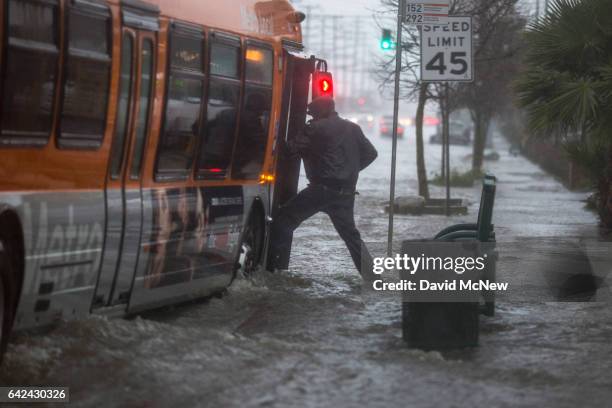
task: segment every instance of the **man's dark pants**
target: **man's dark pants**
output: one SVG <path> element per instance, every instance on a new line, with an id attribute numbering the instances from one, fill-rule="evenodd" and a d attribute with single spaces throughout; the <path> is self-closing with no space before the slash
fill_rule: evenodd
<path id="1" fill-rule="evenodd" d="M 304 221 L 319 212 L 324 212 L 329 216 L 336 230 L 345 243 L 357 269 L 365 280 L 371 280 L 372 272 L 372 258 L 361 238 L 360 234 L 355 225 L 354 216 L 354 209 L 355 193 L 342 192 L 320 185 L 311 184 L 279 209 L 279 213 L 275 218 L 272 228 L 272 236 L 271 249 L 273 254 L 279 254 L 289 250 L 293 231 Z"/>

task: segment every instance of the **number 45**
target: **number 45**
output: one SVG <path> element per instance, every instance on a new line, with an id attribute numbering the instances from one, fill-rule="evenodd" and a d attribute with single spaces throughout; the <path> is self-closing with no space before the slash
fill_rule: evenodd
<path id="1" fill-rule="evenodd" d="M 450 71 L 451 74 L 456 75 L 462 75 L 466 73 L 468 69 L 467 54 L 466 52 L 450 52 L 450 64 L 454 67 Z M 448 68 L 445 64 L 445 54 L 442 52 L 438 52 L 431 60 L 426 66 L 426 69 L 432 71 L 438 71 L 439 75 L 444 75 Z M 459 66 L 459 69 L 455 69 L 456 66 Z"/>

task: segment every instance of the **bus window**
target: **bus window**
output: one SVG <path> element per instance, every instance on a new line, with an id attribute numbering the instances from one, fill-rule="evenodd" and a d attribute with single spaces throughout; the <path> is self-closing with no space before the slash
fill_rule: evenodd
<path id="1" fill-rule="evenodd" d="M 239 61 L 240 53 L 239 42 L 234 45 L 223 43 L 213 43 L 211 47 L 210 68 L 211 73 L 208 96 L 206 132 L 201 147 L 198 164 L 198 178 L 225 178 L 231 161 L 232 150 L 234 145 L 240 89 Z"/>
<path id="2" fill-rule="evenodd" d="M 245 77 L 245 93 L 242 105 L 237 142 L 235 151 L 232 177 L 240 179 L 259 179 L 266 151 L 272 95 L 273 53 L 271 49 L 249 45 L 246 50 L 245 55 L 246 70 Z"/>
<path id="3" fill-rule="evenodd" d="M 131 179 L 138 179 L 140 175 L 146 135 L 148 129 L 150 104 L 153 79 L 154 53 L 153 42 L 149 39 L 145 39 L 142 46 L 140 84 L 140 103 L 135 136 L 136 137 L 132 162 L 132 167 L 130 173 Z"/>
<path id="4" fill-rule="evenodd" d="M 191 167 L 198 135 L 200 134 L 200 120 L 204 87 L 203 56 L 204 44 L 202 32 L 195 36 L 190 36 L 186 34 L 174 32 L 171 36 L 170 43 L 170 67 L 165 110 L 164 129 L 160 139 L 158 150 L 156 178 L 161 179 L 186 178 Z"/>
<path id="5" fill-rule="evenodd" d="M 119 95 L 115 135 L 112 142 L 111 157 L 111 176 L 114 180 L 118 178 L 121 172 L 121 165 L 123 162 L 125 147 L 125 140 L 128 130 L 129 112 L 129 105 L 131 98 L 133 75 L 132 71 L 134 39 L 131 34 L 127 33 L 122 36 L 121 55 L 121 65 Z"/>
<path id="6" fill-rule="evenodd" d="M 173 43 L 171 59 L 171 64 L 173 68 L 182 68 L 186 70 L 190 70 L 201 73 L 203 72 L 202 45 L 202 39 L 189 38 L 178 36 L 173 36 Z"/>
<path id="7" fill-rule="evenodd" d="M 58 140 L 60 147 L 96 148 L 100 146 L 104 135 L 106 120 L 107 100 L 109 91 L 111 59 L 110 54 L 110 14 L 106 7 L 97 5 L 86 6 L 85 3 L 76 3 L 80 5 L 69 9 L 68 22 L 68 46 L 66 55 L 64 87 L 60 134 Z"/>
<path id="8" fill-rule="evenodd" d="M 211 51 L 210 69 L 211 75 L 222 76 L 230 78 L 239 79 L 239 67 L 240 47 L 233 45 L 220 43 L 212 44 Z"/>
<path id="9" fill-rule="evenodd" d="M 251 46 L 248 46 L 246 52 L 246 69 L 245 78 L 247 82 L 256 82 L 265 85 L 272 86 L 272 78 L 273 72 L 272 68 L 273 54 L 272 50 L 268 49 L 263 49 Z"/>
<path id="10" fill-rule="evenodd" d="M 9 0 L 8 5 L 7 22 L 8 36 L 2 100 L 0 144 L 46 144 L 50 135 L 52 124 L 53 105 L 59 53 L 58 42 L 58 7 L 51 2 L 34 2 L 19 0 Z"/>

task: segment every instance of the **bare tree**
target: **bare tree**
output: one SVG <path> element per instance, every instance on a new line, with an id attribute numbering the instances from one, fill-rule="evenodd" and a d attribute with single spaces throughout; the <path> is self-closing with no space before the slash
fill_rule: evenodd
<path id="1" fill-rule="evenodd" d="M 507 106 L 512 103 L 512 96 L 511 83 L 518 73 L 520 61 L 519 54 L 522 43 L 522 34 L 527 20 L 518 14 L 516 7 L 516 0 L 490 0 L 491 6 L 487 8 L 475 8 L 473 14 L 475 25 L 474 35 L 479 40 L 474 54 L 475 72 L 475 82 L 467 84 L 459 84 L 456 89 L 456 96 L 455 106 L 460 107 L 465 107 L 470 110 L 474 129 L 474 138 L 472 162 L 473 171 L 479 171 L 482 167 L 487 135 L 494 116 L 505 111 Z"/>

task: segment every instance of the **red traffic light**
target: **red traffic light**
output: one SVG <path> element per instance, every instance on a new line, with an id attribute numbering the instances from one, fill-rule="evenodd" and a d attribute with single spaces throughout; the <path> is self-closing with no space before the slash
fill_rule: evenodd
<path id="1" fill-rule="evenodd" d="M 313 74 L 312 89 L 312 98 L 315 99 L 321 96 L 326 96 L 333 97 L 333 78 L 331 73 L 327 72 L 319 71 L 315 71 Z"/>
<path id="2" fill-rule="evenodd" d="M 322 79 L 320 82 L 320 89 L 322 93 L 327 93 L 331 91 L 331 87 L 332 87 L 331 83 L 326 79 Z"/>

